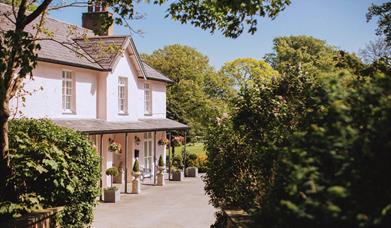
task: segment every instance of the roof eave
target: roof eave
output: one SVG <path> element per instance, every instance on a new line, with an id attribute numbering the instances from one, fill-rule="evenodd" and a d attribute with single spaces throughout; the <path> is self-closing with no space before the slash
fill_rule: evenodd
<path id="1" fill-rule="evenodd" d="M 111 68 L 106 69 L 102 68 L 95 67 L 82 64 L 68 62 L 66 61 L 57 60 L 48 58 L 38 57 L 38 61 L 44 62 L 57 64 L 71 66 L 85 69 L 96 70 L 106 72 L 111 71 Z"/>

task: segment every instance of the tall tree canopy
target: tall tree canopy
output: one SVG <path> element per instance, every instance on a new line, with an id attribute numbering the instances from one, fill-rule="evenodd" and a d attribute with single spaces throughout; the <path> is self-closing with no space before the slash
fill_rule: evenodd
<path id="1" fill-rule="evenodd" d="M 354 54 L 339 50 L 323 41 L 310 36 L 290 36 L 286 37 L 279 37 L 274 39 L 273 53 L 270 53 L 265 56 L 265 60 L 281 73 L 289 72 L 291 68 L 299 68 L 305 74 L 316 74 L 335 71 L 341 69 L 345 69 L 355 73 L 361 71 L 364 66 L 359 58 Z"/>
<path id="2" fill-rule="evenodd" d="M 190 125 L 191 129 L 190 136 L 203 136 L 206 128 L 210 120 L 222 113 L 225 108 L 222 98 L 228 96 L 230 89 L 225 85 L 224 80 L 220 80 L 214 68 L 210 66 L 208 58 L 196 50 L 188 46 L 176 45 L 171 45 L 155 51 L 151 55 L 143 54 L 142 56 L 143 60 L 172 79 L 175 82 L 167 88 L 167 117 L 184 122 Z"/>
<path id="3" fill-rule="evenodd" d="M 391 2 L 387 2 L 380 5 L 377 5 L 373 4 L 369 7 L 367 15 L 367 21 L 371 21 L 374 17 L 378 17 L 378 27 L 376 31 L 376 34 L 380 36 L 384 36 L 389 49 L 391 46 Z"/>
<path id="4" fill-rule="evenodd" d="M 223 78 L 229 78 L 230 86 L 233 88 L 239 89 L 240 87 L 245 85 L 248 80 L 257 80 L 270 81 L 274 78 L 280 74 L 276 71 L 269 65 L 264 61 L 251 58 L 240 58 L 226 63 L 225 63 L 220 72 Z"/>

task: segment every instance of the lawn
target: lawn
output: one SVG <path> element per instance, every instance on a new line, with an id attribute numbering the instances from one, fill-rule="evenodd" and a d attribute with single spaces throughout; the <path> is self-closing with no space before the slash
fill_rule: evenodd
<path id="1" fill-rule="evenodd" d="M 186 145 L 186 148 L 187 154 L 193 153 L 199 155 L 205 155 L 206 153 L 204 149 L 204 144 L 202 143 L 190 143 Z M 178 154 L 180 153 L 178 152 L 182 152 L 183 148 L 183 146 L 180 146 L 175 148 L 175 153 Z"/>

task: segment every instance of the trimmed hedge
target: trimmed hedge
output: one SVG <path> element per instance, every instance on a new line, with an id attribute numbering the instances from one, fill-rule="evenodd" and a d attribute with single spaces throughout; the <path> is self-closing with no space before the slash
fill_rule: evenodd
<path id="1" fill-rule="evenodd" d="M 93 209 L 96 204 L 96 199 L 99 194 L 98 182 L 100 177 L 99 168 L 99 158 L 90 141 L 84 136 L 72 130 L 63 128 L 46 119 L 19 119 L 10 121 L 9 127 L 10 133 L 11 164 L 13 169 L 13 177 L 9 180 L 15 183 L 17 192 L 20 200 L 16 203 L 27 211 L 33 207 L 40 206 L 44 208 L 60 206 L 64 206 L 64 211 L 60 222 L 63 227 L 83 227 L 89 225 L 93 219 Z M 30 202 L 34 203 L 27 203 L 26 200 Z"/>

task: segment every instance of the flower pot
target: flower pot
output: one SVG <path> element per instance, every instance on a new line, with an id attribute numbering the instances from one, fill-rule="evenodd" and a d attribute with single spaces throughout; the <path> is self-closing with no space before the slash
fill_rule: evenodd
<path id="1" fill-rule="evenodd" d="M 104 189 L 104 202 L 109 203 L 115 203 L 120 201 L 120 190 L 118 189 L 111 188 L 107 189 Z"/>
<path id="2" fill-rule="evenodd" d="M 176 170 L 178 171 L 173 171 L 172 174 L 172 181 L 182 181 L 184 178 L 184 172 L 182 171 Z"/>
<path id="3" fill-rule="evenodd" d="M 140 175 L 141 177 L 141 172 L 133 172 L 132 174 L 134 177 L 134 179 L 139 179 Z"/>
<path id="4" fill-rule="evenodd" d="M 198 168 L 196 167 L 189 167 L 187 168 L 186 169 L 186 177 L 197 177 L 198 175 Z"/>

